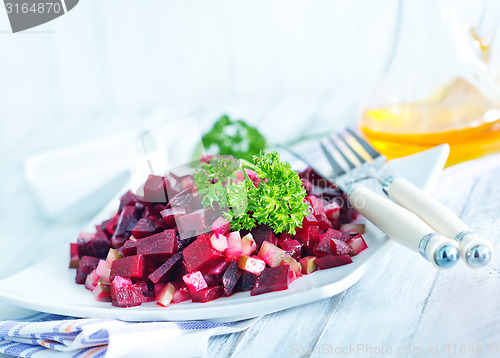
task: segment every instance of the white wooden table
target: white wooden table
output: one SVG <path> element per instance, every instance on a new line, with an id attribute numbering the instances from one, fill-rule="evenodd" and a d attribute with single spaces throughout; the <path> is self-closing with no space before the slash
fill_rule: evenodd
<path id="1" fill-rule="evenodd" d="M 495 258 L 490 267 L 475 271 L 462 264 L 449 271 L 438 272 L 419 256 L 394 244 L 385 260 L 347 291 L 334 297 L 266 316 L 243 333 L 221 336 L 210 339 L 208 357 L 272 357 L 307 356 L 311 351 L 316 356 L 351 356 L 355 355 L 384 356 L 392 354 L 396 356 L 428 356 L 437 351 L 440 356 L 491 356 L 494 343 L 499 357 L 500 331 L 500 277 L 499 254 Z M 0 149 L 0 278 L 8 276 L 26 267 L 76 236 L 83 223 L 51 222 L 43 217 L 23 176 L 22 161 L 28 153 L 88 138 L 99 121 L 89 123 L 82 119 L 56 129 L 50 128 L 38 133 L 28 133 L 13 146 Z M 500 242 L 500 156 L 482 159 L 485 165 L 478 169 L 477 162 L 467 163 L 444 172 L 434 191 L 438 198 L 458 213 L 475 230 L 492 240 L 497 252 Z M 285 126 L 281 133 L 274 137 L 276 141 L 283 140 L 291 133 L 290 123 L 294 123 L 295 132 L 308 127 L 300 118 L 310 118 L 313 123 L 328 123 L 332 110 L 327 101 L 317 103 L 313 101 L 298 111 L 290 107 L 291 103 L 252 105 L 225 107 L 229 113 L 249 118 L 256 123 L 264 121 L 269 124 L 266 131 L 271 135 L 278 126 Z M 211 111 L 206 109 L 197 114 L 213 119 L 220 111 L 220 107 Z M 15 308 L 0 303 L 0 320 Z M 339 128 L 345 124 L 339 121 L 333 124 Z M 322 127 L 318 124 L 310 126 L 315 130 Z M 126 123 L 129 127 L 133 125 L 131 121 Z"/>

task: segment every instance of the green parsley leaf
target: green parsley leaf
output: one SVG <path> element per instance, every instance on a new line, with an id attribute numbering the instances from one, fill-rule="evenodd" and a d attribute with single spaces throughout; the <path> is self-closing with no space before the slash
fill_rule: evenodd
<path id="1" fill-rule="evenodd" d="M 308 207 L 304 200 L 306 193 L 298 175 L 291 167 L 289 163 L 281 162 L 278 153 L 267 153 L 263 151 L 253 157 L 253 164 L 250 162 L 251 167 L 262 181 L 256 186 L 247 176 L 244 181 L 236 182 L 236 170 L 244 171 L 245 166 L 234 159 L 214 157 L 209 164 L 204 164 L 195 174 L 194 179 L 203 201 L 203 206 L 209 206 L 217 202 L 222 209 L 227 209 L 224 213 L 225 218 L 232 221 L 232 228 L 236 230 L 245 229 L 250 230 L 258 224 L 265 224 L 271 227 L 276 233 L 287 232 L 295 235 L 295 229 L 301 226 L 303 219 L 307 214 Z"/>

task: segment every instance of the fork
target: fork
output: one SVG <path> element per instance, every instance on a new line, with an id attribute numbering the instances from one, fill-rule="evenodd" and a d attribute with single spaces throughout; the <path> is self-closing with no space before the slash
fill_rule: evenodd
<path id="1" fill-rule="evenodd" d="M 345 172 L 339 163 L 335 162 L 332 167 L 338 166 L 337 171 L 345 174 L 339 177 L 334 176 L 334 184 L 345 192 L 349 198 L 350 205 L 382 231 L 392 240 L 418 253 L 436 267 L 441 269 L 453 267 L 458 262 L 459 254 L 459 247 L 457 243 L 437 233 L 414 213 L 398 205 L 384 196 L 376 193 L 365 186 L 361 182 L 373 176 L 375 170 L 368 166 L 355 168 L 356 176 L 349 175 L 351 171 Z M 325 170 L 329 163 L 319 163 L 315 166 L 292 149 L 281 143 L 280 147 L 320 173 L 326 178 L 332 177 Z M 359 169 L 365 169 L 361 174 Z M 314 161 L 321 158 L 316 157 Z"/>
<path id="2" fill-rule="evenodd" d="M 493 248 L 490 242 L 471 231 L 469 227 L 450 209 L 402 177 L 394 174 L 387 175 L 384 169 L 387 159 L 354 131 L 348 128 L 346 130 L 321 140 L 320 145 L 336 176 L 351 182 L 365 178 L 376 178 L 382 185 L 383 190 L 393 201 L 416 215 L 436 232 L 441 234 L 440 238 L 452 238 L 459 246 L 459 255 L 470 267 L 477 268 L 487 265 L 491 260 L 493 253 Z M 348 190 L 356 197 L 356 190 L 354 186 Z M 370 217 L 374 215 L 367 212 Z M 419 248 L 424 244 L 419 243 Z"/>

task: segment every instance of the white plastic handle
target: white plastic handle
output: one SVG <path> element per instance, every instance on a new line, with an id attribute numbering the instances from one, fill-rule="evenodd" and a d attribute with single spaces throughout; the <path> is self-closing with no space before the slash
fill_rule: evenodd
<path id="1" fill-rule="evenodd" d="M 483 265 L 474 265 L 468 256 L 470 255 L 471 249 L 477 245 L 482 245 L 491 252 L 489 261 L 493 252 L 493 248 L 490 242 L 470 232 L 469 227 L 450 209 L 426 193 L 415 186 L 405 179 L 400 177 L 389 177 L 384 182 L 384 189 L 390 198 L 400 205 L 413 212 L 429 225 L 436 231 L 447 237 L 454 239 L 460 243 L 461 258 L 472 267 L 479 267 Z"/>
<path id="2" fill-rule="evenodd" d="M 435 233 L 433 229 L 413 213 L 378 194 L 363 186 L 358 186 L 351 189 L 349 195 L 351 205 L 361 214 L 375 225 L 393 240 L 410 249 L 421 254 L 426 258 L 435 266 L 441 268 L 445 267 L 436 263 L 436 252 L 447 244 L 458 251 L 458 244 L 455 242 Z M 454 262 L 447 267 L 453 266 Z"/>

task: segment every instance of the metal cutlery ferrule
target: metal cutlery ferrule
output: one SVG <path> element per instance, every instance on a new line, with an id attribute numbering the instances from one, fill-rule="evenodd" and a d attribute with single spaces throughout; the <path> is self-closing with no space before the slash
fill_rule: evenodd
<path id="1" fill-rule="evenodd" d="M 493 247 L 488 241 L 483 239 L 477 234 L 468 230 L 461 232 L 455 236 L 454 240 L 460 245 L 463 260 L 473 268 L 479 268 L 487 265 L 491 260 L 493 253 Z"/>
<path id="2" fill-rule="evenodd" d="M 438 266 L 444 268 L 449 268 L 453 266 L 458 262 L 459 258 L 459 251 L 458 246 L 445 237 L 437 233 L 432 233 L 427 235 L 420 241 L 419 246 L 419 251 L 422 257 L 429 261 L 434 263 Z M 430 248 L 432 241 L 436 241 L 435 245 L 437 245 L 437 247 L 433 249 Z"/>
<path id="3" fill-rule="evenodd" d="M 382 182 L 382 188 L 384 192 L 388 195 L 388 191 L 390 186 L 394 181 L 395 180 L 401 177 L 402 176 L 396 175 L 390 175 L 384 178 Z"/>

